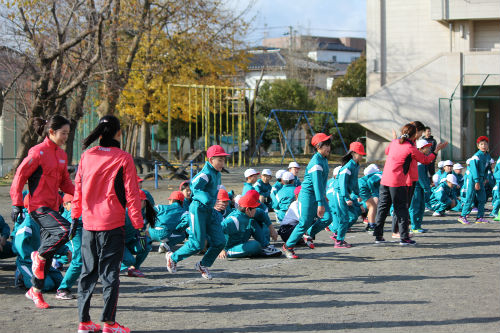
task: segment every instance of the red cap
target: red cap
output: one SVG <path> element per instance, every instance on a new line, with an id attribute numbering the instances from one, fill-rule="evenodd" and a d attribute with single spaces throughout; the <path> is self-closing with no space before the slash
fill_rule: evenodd
<path id="1" fill-rule="evenodd" d="M 173 200 L 184 201 L 185 198 L 182 192 L 180 191 L 173 191 L 170 195 L 168 199 L 169 200 Z"/>
<path id="2" fill-rule="evenodd" d="M 258 202 L 259 202 L 259 200 L 260 194 L 255 190 L 250 190 L 245 193 L 245 196 L 248 195 L 252 197 L 252 198 Z"/>
<path id="3" fill-rule="evenodd" d="M 26 209 L 28 209 L 29 205 L 30 198 L 30 194 L 29 193 L 24 197 L 23 202 L 23 204 Z"/>
<path id="4" fill-rule="evenodd" d="M 139 183 L 144 181 L 144 179 L 143 179 L 138 176 L 137 177 L 137 182 Z"/>
<path id="5" fill-rule="evenodd" d="M 482 136 L 478 137 L 478 138 L 476 142 L 478 144 L 482 141 L 490 142 L 489 141 L 489 140 L 487 136 Z"/>
<path id="6" fill-rule="evenodd" d="M 139 194 L 141 200 L 145 200 L 147 199 L 146 194 L 143 190 L 138 191 L 140 192 L 140 196 Z"/>
<path id="7" fill-rule="evenodd" d="M 230 199 L 227 191 L 223 189 L 221 189 L 218 191 L 217 200 L 224 201 L 230 201 Z"/>
<path id="8" fill-rule="evenodd" d="M 64 193 L 63 199 L 63 203 L 65 203 L 73 201 L 73 197 L 74 199 L 73 195 L 66 193 L 65 195 Z"/>
<path id="9" fill-rule="evenodd" d="M 294 191 L 294 195 L 297 196 L 298 196 L 301 190 L 302 186 L 299 186 L 295 188 Z"/>
<path id="10" fill-rule="evenodd" d="M 242 197 L 240 199 L 238 203 L 239 206 L 246 208 L 255 208 L 259 206 L 261 204 L 251 195 L 253 194 L 249 194 L 250 191 Z"/>
<path id="11" fill-rule="evenodd" d="M 349 150 L 359 154 L 362 155 L 366 155 L 364 148 L 361 142 L 360 142 L 354 141 L 356 142 L 352 142 L 349 147 Z"/>
<path id="12" fill-rule="evenodd" d="M 330 139 L 331 139 L 332 136 L 331 135 L 327 135 L 323 133 L 317 133 L 316 136 L 315 134 L 311 140 L 311 144 L 314 146 L 316 146 L 318 143 L 326 141 Z"/>
<path id="13" fill-rule="evenodd" d="M 206 154 L 207 156 L 207 158 L 209 158 L 217 156 L 227 156 L 230 154 L 227 154 L 223 148 L 219 145 L 214 145 L 210 147 L 209 147 Z"/>
<path id="14" fill-rule="evenodd" d="M 182 190 L 182 186 L 187 183 L 189 184 L 190 181 L 187 180 L 182 182 L 181 183 L 179 186 L 179 190 L 181 191 Z"/>

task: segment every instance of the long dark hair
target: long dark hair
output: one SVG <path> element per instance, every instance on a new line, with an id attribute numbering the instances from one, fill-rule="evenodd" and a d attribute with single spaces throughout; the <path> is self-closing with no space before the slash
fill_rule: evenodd
<path id="1" fill-rule="evenodd" d="M 402 127 L 401 131 L 401 135 L 399 138 L 399 143 L 402 144 L 407 140 L 411 140 L 415 135 L 417 131 L 416 127 L 414 124 L 410 123 L 407 124 Z"/>
<path id="2" fill-rule="evenodd" d="M 157 217 L 157 213 L 152 204 L 149 200 L 146 199 L 145 202 L 146 204 L 144 208 L 145 212 L 145 218 L 146 222 L 150 224 L 150 226 L 154 228 L 156 223 Z"/>
<path id="3" fill-rule="evenodd" d="M 58 115 L 52 115 L 48 120 L 38 117 L 34 118 L 32 127 L 33 127 L 36 133 L 40 136 L 47 136 L 49 133 L 49 128 L 55 131 L 61 129 L 64 125 L 70 125 L 69 120 L 62 116 L 57 114 Z"/>
<path id="4" fill-rule="evenodd" d="M 418 121 L 413 121 L 409 123 L 413 125 L 416 127 L 416 131 L 418 132 L 419 131 L 425 131 L 426 127 L 425 126 L 422 122 Z"/>
<path id="5" fill-rule="evenodd" d="M 343 166 L 348 163 L 352 158 L 353 160 L 353 151 L 349 150 L 343 157 L 342 155 L 341 162 L 341 166 Z"/>
<path id="6" fill-rule="evenodd" d="M 106 115 L 99 120 L 99 123 L 95 129 L 82 141 L 83 149 L 87 148 L 96 140 L 100 137 L 99 145 L 104 147 L 108 147 L 112 146 L 120 148 L 120 143 L 113 138 L 120 129 L 120 121 L 114 116 L 110 115 Z"/>

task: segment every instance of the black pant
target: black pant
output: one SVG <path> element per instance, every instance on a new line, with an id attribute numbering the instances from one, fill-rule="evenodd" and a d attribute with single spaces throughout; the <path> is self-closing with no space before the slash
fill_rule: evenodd
<path id="1" fill-rule="evenodd" d="M 408 208 L 410 205 L 414 194 L 416 183 L 417 182 L 413 182 L 411 186 L 407 186 L 407 202 Z M 393 233 L 398 233 L 399 231 L 399 229 L 397 219 L 395 213 L 392 217 L 392 229 Z"/>
<path id="2" fill-rule="evenodd" d="M 384 226 L 386 218 L 389 213 L 391 205 L 394 205 L 394 215 L 397 220 L 401 239 L 409 239 L 409 215 L 407 198 L 408 200 L 408 192 L 406 186 L 396 187 L 389 187 L 384 185 L 380 185 L 379 196 L 379 200 L 377 208 L 377 212 L 375 229 L 373 235 L 377 237 L 383 237 Z"/>
<path id="3" fill-rule="evenodd" d="M 114 322 L 119 293 L 119 279 L 120 267 L 124 251 L 124 243 L 125 239 L 123 226 L 115 229 L 107 231 L 90 231 L 83 229 L 82 234 L 81 257 L 82 255 L 82 269 L 78 286 L 78 309 L 80 322 L 86 322 L 90 320 L 89 310 L 92 294 L 99 277 L 103 286 L 103 292 L 104 306 L 101 318 L 103 322 Z"/>
<path id="4" fill-rule="evenodd" d="M 41 243 L 38 252 L 46 261 L 44 272 L 47 277 L 52 261 L 53 257 L 57 250 L 67 243 L 69 235 L 70 223 L 57 212 L 47 207 L 41 207 L 30 213 L 30 215 L 33 219 L 40 227 L 40 231 Z M 38 280 L 33 274 L 32 283 L 34 287 L 41 290 L 44 286 L 44 280 Z"/>
<path id="5" fill-rule="evenodd" d="M 280 236 L 284 243 L 285 242 L 286 243 L 293 231 L 297 225 L 297 224 L 294 225 L 288 224 L 284 225 L 281 225 L 277 232 Z M 303 238 L 301 238 L 297 243 L 297 245 L 303 245 L 305 244 Z"/>

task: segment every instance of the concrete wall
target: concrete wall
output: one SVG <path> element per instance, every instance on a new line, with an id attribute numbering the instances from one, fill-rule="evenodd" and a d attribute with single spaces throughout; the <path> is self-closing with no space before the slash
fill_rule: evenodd
<path id="1" fill-rule="evenodd" d="M 467 0 L 429 0 L 426 2 L 430 3 L 431 7 L 430 15 L 433 20 L 458 20 L 477 19 L 500 18 L 500 1 L 492 0 L 473 0 L 475 1 Z"/>

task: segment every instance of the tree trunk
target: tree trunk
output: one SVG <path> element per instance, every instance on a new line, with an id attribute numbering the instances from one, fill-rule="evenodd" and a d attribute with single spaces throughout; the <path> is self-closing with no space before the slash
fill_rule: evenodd
<path id="1" fill-rule="evenodd" d="M 139 130 L 137 125 L 135 124 L 134 123 L 133 137 L 132 141 L 131 154 L 133 157 L 137 157 L 137 142 L 139 134 Z"/>
<path id="2" fill-rule="evenodd" d="M 303 123 L 302 125 L 301 123 L 302 130 L 304 131 L 305 135 L 304 150 L 304 154 L 311 154 L 312 152 L 310 144 L 312 138 L 311 134 L 309 130 L 309 127 L 307 123 Z M 312 126 L 312 123 L 311 124 Z"/>
<path id="3" fill-rule="evenodd" d="M 150 124 L 143 120 L 141 124 L 140 139 L 140 147 L 139 156 L 147 160 L 150 160 L 150 153 L 151 139 L 150 128 Z"/>

